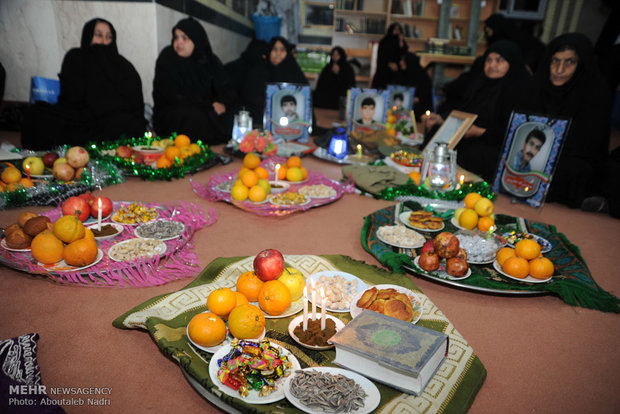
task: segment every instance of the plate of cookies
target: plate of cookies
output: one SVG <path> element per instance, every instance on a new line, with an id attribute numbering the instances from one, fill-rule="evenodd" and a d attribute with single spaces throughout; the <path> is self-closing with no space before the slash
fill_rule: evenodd
<path id="1" fill-rule="evenodd" d="M 350 314 L 354 318 L 366 309 L 381 313 L 415 324 L 420 320 L 423 312 L 423 304 L 420 298 L 412 291 L 401 286 L 389 284 L 380 284 L 359 292 L 351 301 Z"/>
<path id="2" fill-rule="evenodd" d="M 440 217 L 434 216 L 432 212 L 421 210 L 412 211 L 402 212 L 399 217 L 400 221 L 406 226 L 414 229 L 429 232 L 436 232 L 441 231 L 445 227 L 443 219 Z"/>

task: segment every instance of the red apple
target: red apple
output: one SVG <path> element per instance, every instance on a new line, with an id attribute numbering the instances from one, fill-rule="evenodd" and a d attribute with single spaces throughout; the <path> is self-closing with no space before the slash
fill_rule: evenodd
<path id="1" fill-rule="evenodd" d="M 454 257 L 447 260 L 446 265 L 446 272 L 450 275 L 458 277 L 462 277 L 466 275 L 468 270 L 468 265 L 466 260 L 462 258 L 458 257 Z"/>
<path id="2" fill-rule="evenodd" d="M 440 257 L 448 259 L 453 257 L 457 254 L 460 247 L 458 238 L 453 234 L 449 232 L 442 232 L 436 236 L 434 240 L 434 245 L 435 251 Z"/>
<path id="3" fill-rule="evenodd" d="M 49 152 L 45 154 L 44 153 L 43 159 L 44 165 L 49 168 L 53 168 L 54 161 L 59 158 L 58 154 L 53 152 Z"/>
<path id="4" fill-rule="evenodd" d="M 90 158 L 87 150 L 82 147 L 78 146 L 74 146 L 67 150 L 65 157 L 67 159 L 67 163 L 71 166 L 75 168 L 84 167 L 88 163 Z"/>
<path id="5" fill-rule="evenodd" d="M 257 254 L 253 263 L 255 273 L 261 280 L 266 281 L 277 279 L 282 273 L 284 269 L 284 259 L 282 254 L 278 251 L 274 249 L 266 249 Z"/>
<path id="6" fill-rule="evenodd" d="M 75 170 L 69 164 L 65 163 L 56 163 L 54 166 L 52 171 L 54 178 L 60 181 L 70 181 L 74 176 Z"/>
<path id="7" fill-rule="evenodd" d="M 84 199 L 90 206 L 90 201 L 95 199 L 95 197 L 89 191 L 86 192 L 77 196 L 78 197 Z"/>
<path id="8" fill-rule="evenodd" d="M 438 255 L 433 251 L 424 251 L 420 256 L 418 260 L 418 265 L 424 270 L 428 272 L 433 271 L 438 269 L 440 264 L 440 259 Z"/>
<path id="9" fill-rule="evenodd" d="M 113 209 L 113 204 L 112 200 L 106 197 L 94 197 L 90 201 L 90 208 L 92 217 L 97 218 L 99 209 L 98 204 L 98 199 L 101 199 L 101 203 L 102 217 L 107 217 L 112 213 Z"/>
<path id="10" fill-rule="evenodd" d="M 130 158 L 132 154 L 132 148 L 128 146 L 120 145 L 122 146 L 117 147 L 116 151 L 116 155 L 123 158 Z"/>
<path id="11" fill-rule="evenodd" d="M 420 253 L 423 253 L 427 251 L 434 252 L 434 244 L 433 240 L 427 240 L 423 245 Z"/>
<path id="12" fill-rule="evenodd" d="M 62 211 L 63 215 L 76 215 L 79 220 L 83 222 L 89 217 L 91 211 L 87 201 L 82 198 L 74 196 L 67 199 L 62 205 Z"/>

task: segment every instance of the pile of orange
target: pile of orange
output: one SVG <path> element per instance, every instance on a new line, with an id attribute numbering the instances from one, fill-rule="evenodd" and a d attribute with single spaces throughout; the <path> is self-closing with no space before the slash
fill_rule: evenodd
<path id="1" fill-rule="evenodd" d="M 552 261 L 547 258 L 542 256 L 540 246 L 536 241 L 529 239 L 523 239 L 518 242 L 514 248 L 508 247 L 501 248 L 497 253 L 496 258 L 503 271 L 510 276 L 523 279 L 529 275 L 538 279 L 546 279 L 552 276 L 554 272 L 554 266 Z"/>
<path id="2" fill-rule="evenodd" d="M 494 208 L 493 202 L 487 198 L 482 196 L 478 193 L 474 192 L 467 194 L 464 200 L 465 207 L 457 209 L 454 215 L 455 219 L 460 226 L 469 230 L 476 228 L 481 231 L 485 232 L 494 227 L 495 223 L 493 214 Z"/>
<path id="3" fill-rule="evenodd" d="M 35 236 L 31 243 L 31 251 L 34 258 L 39 262 L 47 265 L 56 263 L 64 259 L 65 263 L 71 266 L 82 267 L 92 264 L 96 260 L 98 252 L 98 247 L 93 234 L 91 230 L 84 227 L 81 221 L 71 214 L 60 218 L 53 225 L 53 231 L 46 230 Z"/>
<path id="4" fill-rule="evenodd" d="M 271 186 L 268 180 L 269 176 L 269 171 L 260 165 L 260 157 L 254 153 L 247 153 L 243 160 L 243 166 L 239 171 L 237 175 L 237 179 L 231 190 L 231 197 L 237 201 L 242 201 L 249 200 L 256 203 L 264 201 L 271 192 Z"/>
<path id="5" fill-rule="evenodd" d="M 174 145 L 171 145 L 165 148 L 164 153 L 156 162 L 156 168 L 168 168 L 175 164 L 182 164 L 186 158 L 196 154 L 200 154 L 201 150 L 200 146 L 196 143 L 192 143 L 190 138 L 187 135 L 182 134 L 175 136 Z"/>
<path id="6" fill-rule="evenodd" d="M 308 176 L 308 173 L 305 167 L 303 167 L 301 158 L 298 156 L 292 156 L 287 159 L 286 165 L 280 165 L 280 168 L 278 170 L 278 180 L 287 180 L 293 182 L 297 182 L 305 180 Z"/>
<path id="7" fill-rule="evenodd" d="M 22 172 L 11 163 L 4 163 L 8 166 L 3 169 L 0 175 L 0 192 L 5 191 L 9 192 L 17 190 L 21 188 L 27 188 L 35 186 L 33 182 L 30 178 L 22 177 Z"/>

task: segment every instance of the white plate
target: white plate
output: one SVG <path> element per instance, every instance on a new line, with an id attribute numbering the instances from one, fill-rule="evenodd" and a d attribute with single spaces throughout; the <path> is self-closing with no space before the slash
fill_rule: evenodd
<path id="1" fill-rule="evenodd" d="M 335 197 L 337 195 L 337 191 L 332 187 L 325 184 L 323 184 L 330 188 L 329 193 L 329 194 L 325 196 L 311 196 L 307 194 L 305 195 L 308 197 L 318 199 L 327 199 Z M 311 187 L 309 186 L 303 186 L 297 190 L 299 191 L 297 192 L 303 193 L 301 190 L 306 187 Z"/>
<path id="2" fill-rule="evenodd" d="M 493 267 L 500 273 L 506 277 L 520 282 L 533 283 L 546 283 L 552 280 L 552 276 L 546 279 L 539 279 L 532 277 L 534 276 L 529 275 L 522 279 L 511 276 L 504 272 L 496 259 L 493 262 Z"/>
<path id="3" fill-rule="evenodd" d="M 233 185 L 234 185 L 235 180 L 228 180 L 230 181 L 225 181 L 218 184 L 217 184 L 215 188 L 219 191 L 227 193 L 230 193 Z"/>
<path id="4" fill-rule="evenodd" d="M 122 225 L 136 226 L 139 225 L 149 223 L 158 219 L 159 215 L 159 212 L 157 208 L 149 207 L 147 208 L 155 209 L 156 216 L 152 219 L 148 221 L 144 222 L 142 221 L 135 223 L 125 223 L 118 221 L 114 219 L 114 215 L 124 207 L 131 206 L 131 202 L 130 204 L 124 204 L 120 206 L 118 210 L 114 211 L 113 212 L 110 216 L 111 216 L 111 221 Z"/>
<path id="5" fill-rule="evenodd" d="M 46 265 L 42 263 L 38 262 L 39 267 L 40 266 L 49 272 L 71 272 L 83 270 L 95 265 L 100 261 L 101 261 L 104 255 L 103 251 L 100 249 L 98 249 L 98 253 L 94 262 L 86 266 L 80 267 L 76 267 L 69 265 L 63 260 L 54 264 L 50 265 Z"/>
<path id="6" fill-rule="evenodd" d="M 150 259 L 156 255 L 162 256 L 166 252 L 167 246 L 163 241 L 155 239 L 137 239 L 133 238 L 135 239 L 130 239 L 119 242 L 115 244 L 108 249 L 108 256 L 113 260 L 119 262 L 124 262 L 133 260 L 138 259 L 138 257 L 132 258 L 134 259 L 123 260 L 117 257 L 114 257 L 110 252 L 118 246 L 132 242 L 134 240 L 154 240 L 158 242 L 158 243 L 154 250 L 152 254 L 146 256 Z M 140 257 L 145 257 L 144 255 Z"/>
<path id="7" fill-rule="evenodd" d="M 430 275 L 440 278 L 452 280 L 463 280 L 471 276 L 471 269 L 468 265 L 468 271 L 464 276 L 460 277 L 453 276 L 448 274 L 445 270 L 445 259 L 440 259 L 440 265 L 439 269 L 429 272 L 421 268 L 418 263 L 420 255 L 414 259 L 414 263 L 423 273 Z"/>
<path id="8" fill-rule="evenodd" d="M 225 345 L 213 354 L 209 368 L 209 374 L 211 379 L 221 392 L 232 397 L 237 398 L 249 404 L 269 404 L 281 400 L 285 398 L 284 391 L 284 383 L 287 377 L 282 377 L 276 381 L 277 389 L 267 396 L 260 397 L 258 391 L 250 389 L 248 397 L 241 397 L 240 393 L 227 386 L 222 384 L 218 376 L 217 372 L 219 368 L 217 361 L 229 353 L 232 349 L 230 345 Z M 280 350 L 281 355 L 286 355 L 292 363 L 291 373 L 301 368 L 297 358 L 291 352 L 284 348 L 273 343 L 271 344 Z"/>
<path id="9" fill-rule="evenodd" d="M 306 205 L 307 204 L 311 201 L 311 197 L 305 196 L 305 200 L 303 203 L 297 204 L 279 204 L 273 201 L 273 195 L 270 194 L 267 199 L 272 205 L 285 208 L 293 208 Z"/>
<path id="10" fill-rule="evenodd" d="M 5 249 L 10 251 L 19 252 L 27 252 L 31 251 L 31 248 L 21 249 L 15 249 L 8 247 L 6 240 L 6 238 L 3 238 L 0 242 L 0 246 Z"/>
<path id="11" fill-rule="evenodd" d="M 107 240 L 115 237 L 121 234 L 124 230 L 124 226 L 116 223 L 106 223 L 102 223 L 102 227 L 105 224 L 105 225 L 109 225 L 114 227 L 117 231 L 115 234 L 106 236 L 95 236 L 96 241 L 97 240 Z M 95 225 L 91 225 L 86 227 L 92 230 L 97 228 L 98 226 L 96 223 Z"/>
<path id="12" fill-rule="evenodd" d="M 298 343 L 304 347 L 309 349 L 316 350 L 324 350 L 329 349 L 334 347 L 334 345 L 320 346 L 314 346 L 306 344 L 300 341 L 298 337 L 294 333 L 295 328 L 300 325 L 303 321 L 303 315 L 301 315 L 296 317 L 289 323 L 288 330 L 290 336 Z M 336 333 L 346 325 L 339 319 L 330 315 L 326 314 L 326 320 L 329 319 L 334 320 L 335 324 Z M 308 317 L 311 321 L 311 313 L 310 311 Z M 320 313 L 318 313 L 316 317 L 320 319 Z"/>
<path id="13" fill-rule="evenodd" d="M 399 292 L 404 293 L 412 298 L 412 302 L 414 313 L 414 317 L 411 323 L 413 324 L 417 323 L 420 319 L 422 315 L 423 311 L 423 304 L 420 298 L 412 291 L 406 288 L 402 287 L 398 285 L 386 284 L 379 284 L 368 288 L 376 287 L 379 290 L 392 288 Z M 366 309 L 358 307 L 356 304 L 361 297 L 364 292 L 369 289 L 366 289 L 359 292 L 352 300 L 350 312 L 353 319 Z M 415 314 L 417 311 L 417 316 Z"/>
<path id="14" fill-rule="evenodd" d="M 382 227 L 397 227 L 395 226 L 381 226 L 377 231 L 376 234 L 378 239 L 385 244 L 401 248 L 412 249 L 422 247 L 426 241 L 425 238 L 414 230 L 410 229 L 407 230 L 412 231 L 419 235 L 422 239 L 423 240 L 419 243 L 411 245 L 399 244 L 387 241 L 387 240 L 383 238 L 379 232 L 379 229 Z"/>
<path id="15" fill-rule="evenodd" d="M 282 314 L 274 316 L 270 315 L 263 311 L 263 313 L 266 319 L 276 319 L 283 318 L 294 315 L 303 309 L 303 299 L 299 298 L 298 300 L 292 302 L 291 304 Z M 249 302 L 252 304 L 260 308 L 259 302 Z"/>
<path id="16" fill-rule="evenodd" d="M 290 184 L 289 183 L 282 180 L 278 180 L 277 182 L 274 180 L 270 180 L 269 182 L 272 187 L 271 187 L 271 193 L 278 193 L 283 192 L 289 189 L 290 188 Z M 280 185 L 282 186 L 278 188 L 275 188 L 272 186 L 276 183 Z"/>
<path id="17" fill-rule="evenodd" d="M 464 227 L 460 226 L 455 217 L 452 217 L 450 220 L 451 224 L 458 228 L 458 229 L 463 230 L 469 230 L 465 228 Z"/>
<path id="18" fill-rule="evenodd" d="M 93 223 L 97 224 L 99 218 L 90 216 L 83 222 L 84 225 L 88 225 Z M 107 220 L 114 214 L 114 209 L 110 214 L 105 217 L 102 217 L 102 222 L 106 221 Z"/>
<path id="19" fill-rule="evenodd" d="M 541 249 L 541 253 L 545 253 L 549 252 L 552 248 L 552 245 L 549 241 L 542 237 L 538 236 L 534 234 L 524 232 L 524 233 L 529 235 L 540 245 Z M 511 247 L 515 247 L 515 244 L 509 242 L 508 237 L 512 234 L 509 232 L 505 232 L 507 233 L 503 233 L 501 237 L 506 240 L 506 244 Z"/>
<path id="20" fill-rule="evenodd" d="M 372 382 L 365 377 L 355 372 L 340 368 L 330 367 L 311 367 L 303 369 L 309 371 L 313 370 L 334 375 L 342 375 L 355 381 L 362 389 L 365 393 L 364 406 L 357 410 L 349 412 L 356 414 L 364 414 L 371 413 L 379 405 L 381 397 L 379 390 Z M 284 386 L 284 392 L 288 400 L 297 408 L 307 413 L 316 414 L 324 414 L 331 413 L 334 411 L 327 411 L 321 410 L 315 407 L 310 407 L 304 404 L 292 394 L 290 385 L 297 372 L 293 372 L 286 380 Z"/>
<path id="21" fill-rule="evenodd" d="M 424 229 L 413 226 L 409 221 L 410 211 L 405 211 L 407 212 L 402 212 L 399 216 L 400 221 L 406 226 L 412 229 L 420 231 L 429 232 L 438 232 L 444 229 L 446 224 L 442 222 L 441 228 L 437 229 Z"/>
<path id="22" fill-rule="evenodd" d="M 233 338 L 227 328 L 227 333 L 226 337 L 220 344 L 209 347 L 199 345 L 192 340 L 189 334 L 188 329 L 189 323 L 186 329 L 186 335 L 190 343 L 195 347 L 199 349 L 212 354 L 218 351 L 224 346 L 229 346 Z M 258 341 L 264 338 L 266 331 L 264 328 L 263 331 L 259 337 L 254 340 Z M 201 312 L 203 313 L 209 313 L 208 312 Z"/>
<path id="23" fill-rule="evenodd" d="M 351 282 L 356 280 L 357 284 L 357 288 L 354 292 L 349 288 L 347 293 L 353 297 L 358 293 L 367 289 L 367 285 L 360 279 L 356 276 L 345 272 L 339 271 L 321 271 L 313 274 L 306 279 L 306 286 L 308 287 L 306 296 L 311 303 L 312 297 L 310 287 L 313 281 L 318 281 L 321 276 L 323 276 L 331 278 L 337 276 L 341 276 L 346 280 Z M 350 311 L 350 306 L 344 309 L 338 309 L 327 307 L 326 308 L 327 311 L 345 313 Z M 317 303 L 317 308 L 320 308 L 320 303 Z M 319 295 L 319 291 L 317 288 L 317 298 Z M 329 292 L 325 292 L 326 296 Z"/>
<path id="24" fill-rule="evenodd" d="M 134 229 L 134 235 L 141 238 L 155 238 L 159 240 L 164 241 L 171 240 L 180 237 L 185 230 L 185 225 L 182 223 L 177 221 L 164 219 L 155 220 L 148 223 L 142 224 Z M 177 223 L 177 230 L 175 235 L 163 238 L 149 237 L 145 237 L 138 234 L 146 227 L 153 225 L 158 222 L 168 222 Z"/>

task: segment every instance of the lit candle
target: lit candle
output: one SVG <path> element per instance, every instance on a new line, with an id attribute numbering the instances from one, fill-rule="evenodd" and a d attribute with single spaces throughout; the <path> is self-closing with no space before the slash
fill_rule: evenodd
<path id="1" fill-rule="evenodd" d="M 416 138 L 418 137 L 418 133 L 417 124 L 415 116 L 414 110 L 411 110 L 410 113 L 412 125 L 414 130 L 414 134 Z"/>
<path id="2" fill-rule="evenodd" d="M 26 178 L 27 176 L 30 181 L 30 165 L 27 165 L 26 163 Z"/>
<path id="3" fill-rule="evenodd" d="M 357 144 L 357 153 L 358 159 L 361 159 L 362 157 L 362 148 L 361 144 Z"/>
<path id="4" fill-rule="evenodd" d="M 275 167 L 275 182 L 277 185 L 279 173 L 280 168 L 280 164 L 276 164 Z"/>
<path id="5" fill-rule="evenodd" d="M 307 287 L 304 287 L 303 292 L 304 304 L 303 323 L 303 331 L 307 331 L 308 313 L 308 304 L 307 291 Z"/>
<path id="6" fill-rule="evenodd" d="M 425 139 L 427 139 L 428 131 L 428 123 L 430 119 L 430 114 L 431 114 L 430 110 L 426 110 L 425 114 L 426 116 L 426 118 L 424 124 L 424 135 Z"/>
<path id="7" fill-rule="evenodd" d="M 102 215 L 102 203 L 101 198 L 98 198 L 98 231 L 101 231 Z"/>
<path id="8" fill-rule="evenodd" d="M 460 189 L 462 186 L 464 182 L 464 175 L 460 175 L 459 178 L 459 182 L 457 186 L 457 189 Z"/>
<path id="9" fill-rule="evenodd" d="M 316 309 L 317 301 L 315 285 L 314 280 L 312 283 L 312 319 L 313 321 L 316 320 Z"/>
<path id="10" fill-rule="evenodd" d="M 321 301 L 321 330 L 325 330 L 326 324 L 326 297 L 324 293 L 324 289 L 321 287 L 320 291 Z"/>

